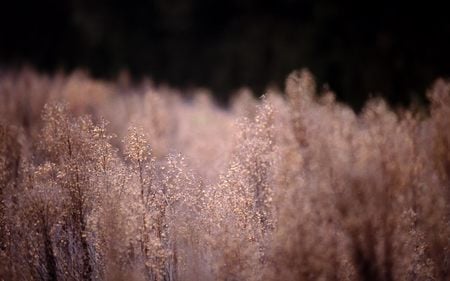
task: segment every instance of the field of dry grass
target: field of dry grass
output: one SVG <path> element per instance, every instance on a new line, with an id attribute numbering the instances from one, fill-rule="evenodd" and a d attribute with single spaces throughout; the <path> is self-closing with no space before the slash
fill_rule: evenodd
<path id="1" fill-rule="evenodd" d="M 25 69 L 18 72 L 0 72 L 0 280 L 228 280 L 450 280 L 450 84 L 440 79 L 429 89 L 429 107 L 393 110 L 381 99 L 371 99 L 360 113 L 336 101 L 332 92 L 317 92 L 313 77 L 306 71 L 293 72 L 287 79 L 285 93 L 270 91 L 257 100 L 246 90 L 238 92 L 227 109 L 216 106 L 207 90 L 199 90 L 187 99 L 176 90 L 143 82 L 136 85 L 121 81 L 113 82 L 97 81 L 80 72 L 47 76 Z"/>

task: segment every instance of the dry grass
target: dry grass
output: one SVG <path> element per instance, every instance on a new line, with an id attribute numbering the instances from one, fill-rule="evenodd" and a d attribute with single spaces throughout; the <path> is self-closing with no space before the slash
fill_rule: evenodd
<path id="1" fill-rule="evenodd" d="M 27 70 L 0 74 L 0 280 L 353 280 L 450 280 L 450 84 L 440 79 L 429 91 L 430 108 L 393 110 L 381 99 L 370 100 L 359 115 L 335 100 L 332 92 L 317 93 L 313 78 L 307 71 L 293 72 L 286 81 L 286 94 L 271 92 L 255 100 L 247 90 L 240 91 L 227 110 L 215 106 L 208 91 L 200 90 L 188 101 L 173 89 L 156 87 L 147 82 L 135 85 L 97 81 L 82 73 L 49 77 Z"/>

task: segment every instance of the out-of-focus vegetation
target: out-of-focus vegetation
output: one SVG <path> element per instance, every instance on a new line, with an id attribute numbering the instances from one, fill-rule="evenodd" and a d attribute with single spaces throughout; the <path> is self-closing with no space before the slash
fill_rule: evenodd
<path id="1" fill-rule="evenodd" d="M 80 72 L 47 76 L 26 70 L 0 73 L 0 280 L 374 280 L 449 280 L 450 224 L 450 85 L 439 79 L 428 92 L 430 108 L 393 110 L 381 99 L 369 100 L 359 115 L 344 104 L 336 102 L 332 91 L 318 92 L 313 78 L 307 71 L 293 72 L 286 81 L 285 94 L 270 91 L 262 99 L 255 99 L 248 90 L 241 90 L 233 99 L 228 110 L 217 107 L 207 90 L 196 90 L 188 100 L 175 89 L 156 87 L 149 82 L 132 84 L 94 80 Z"/>
<path id="2" fill-rule="evenodd" d="M 0 68 L 10 69 L 13 65 L 30 64 L 46 72 L 61 68 L 70 71 L 82 67 L 87 69 L 96 77 L 115 78 L 122 69 L 128 69 L 132 77 L 151 75 L 154 81 L 163 82 L 180 87 L 199 86 L 213 89 L 213 94 L 222 101 L 226 101 L 230 92 L 246 84 L 259 94 L 272 82 L 282 89 L 285 77 L 293 70 L 307 66 L 314 72 L 320 85 L 327 83 L 337 94 L 337 98 L 356 108 L 361 108 L 369 95 L 376 96 L 382 93 L 390 102 L 406 105 L 412 100 L 424 101 L 424 91 L 436 77 L 450 76 L 450 22 L 445 1 L 410 2 L 381 0 L 366 2 L 322 0 L 230 0 L 226 1 L 192 0 L 128 0 L 93 1 L 89 0 L 43 0 L 39 1 L 15 0 L 0 7 Z"/>

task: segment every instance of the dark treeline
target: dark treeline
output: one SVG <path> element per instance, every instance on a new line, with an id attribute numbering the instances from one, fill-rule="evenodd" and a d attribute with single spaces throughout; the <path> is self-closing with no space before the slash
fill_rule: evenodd
<path id="1" fill-rule="evenodd" d="M 283 0 L 273 1 L 263 0 L 195 1 L 137 0 L 133 1 L 105 0 L 96 1 L 82 0 L 63 1 L 53 0 L 35 1 L 17 0 L 0 6 L 0 64 L 3 68 L 30 64 L 46 72 L 62 68 L 68 70 L 80 67 L 86 68 L 96 77 L 113 78 L 123 69 L 128 69 L 133 77 L 151 76 L 156 82 L 167 82 L 175 86 L 205 86 L 213 89 L 219 99 L 224 101 L 232 90 L 247 84 L 260 95 L 268 84 L 282 86 L 285 76 L 294 69 L 309 67 L 321 84 L 326 84 L 337 93 L 337 97 L 359 108 L 369 95 L 383 94 L 394 104 L 407 103 L 416 97 L 421 100 L 427 87 L 436 77 L 450 75 L 450 21 L 443 5 L 429 2 L 420 4 L 385 1 L 353 3 L 349 1 L 311 0 L 303 1 Z"/>

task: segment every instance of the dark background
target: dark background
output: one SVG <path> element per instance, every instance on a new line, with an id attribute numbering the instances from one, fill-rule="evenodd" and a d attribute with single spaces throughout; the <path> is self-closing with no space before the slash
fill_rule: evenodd
<path id="1" fill-rule="evenodd" d="M 317 78 L 319 85 L 326 84 L 337 93 L 338 98 L 359 108 L 368 96 L 383 94 L 395 105 L 406 104 L 413 99 L 423 100 L 424 93 L 436 77 L 450 75 L 450 15 L 444 4 L 427 1 L 405 3 L 390 1 L 340 1 L 318 0 L 299 1 L 235 0 L 220 1 L 210 0 L 187 1 L 175 0 L 123 0 L 74 0 L 70 1 L 54 0 L 31 1 L 17 0 L 0 4 L 0 67 L 4 69 L 30 64 L 42 71 L 51 72 L 58 69 L 70 70 L 80 67 L 88 69 L 93 76 L 114 79 L 122 69 L 127 69 L 135 80 L 148 75 L 157 82 L 165 82 L 177 87 L 205 86 L 213 89 L 219 101 L 225 101 L 232 90 L 246 84 L 261 95 L 267 85 L 277 85 L 282 88 L 287 74 L 296 68 L 308 67 Z"/>

